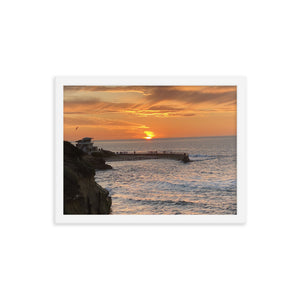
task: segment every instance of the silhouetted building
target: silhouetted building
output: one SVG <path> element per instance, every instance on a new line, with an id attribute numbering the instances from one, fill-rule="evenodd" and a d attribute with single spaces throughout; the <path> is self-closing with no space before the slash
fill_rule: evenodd
<path id="1" fill-rule="evenodd" d="M 90 152 L 98 151 L 98 148 L 94 146 L 92 140 L 94 138 L 86 137 L 80 140 L 76 141 L 76 147 L 87 153 L 92 153 Z"/>

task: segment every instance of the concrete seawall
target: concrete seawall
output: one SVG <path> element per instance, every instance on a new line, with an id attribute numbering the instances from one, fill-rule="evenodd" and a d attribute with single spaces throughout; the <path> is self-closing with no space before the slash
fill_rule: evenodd
<path id="1" fill-rule="evenodd" d="M 185 162 L 189 162 L 190 160 L 188 154 L 182 153 L 130 153 L 126 154 L 122 153 L 123 154 L 116 154 L 115 156 L 107 157 L 104 159 L 108 162 L 115 161 L 130 161 L 137 160 L 156 159 L 171 159 L 180 161 Z"/>

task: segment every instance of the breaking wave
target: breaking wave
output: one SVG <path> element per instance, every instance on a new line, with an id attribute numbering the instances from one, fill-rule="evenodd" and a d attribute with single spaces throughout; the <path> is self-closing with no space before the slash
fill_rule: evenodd
<path id="1" fill-rule="evenodd" d="M 109 190 L 112 200 L 112 214 L 236 214 L 237 207 L 236 202 L 236 156 L 235 137 L 220 138 L 170 139 L 163 141 L 152 141 L 151 145 L 158 151 L 163 151 L 170 148 L 175 151 L 188 153 L 192 163 L 183 163 L 179 161 L 165 159 L 132 161 L 120 161 L 110 162 L 114 170 L 97 171 L 95 178 L 100 185 Z M 149 144 L 142 141 L 127 141 L 123 143 L 119 142 L 108 142 L 100 145 L 105 149 L 116 151 L 146 150 L 142 148 Z"/>

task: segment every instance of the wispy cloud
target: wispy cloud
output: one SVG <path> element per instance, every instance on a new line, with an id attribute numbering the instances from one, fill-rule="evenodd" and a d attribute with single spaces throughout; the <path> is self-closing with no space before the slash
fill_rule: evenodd
<path id="1" fill-rule="evenodd" d="M 123 93 L 125 92 L 129 93 L 138 93 L 146 95 L 149 93 L 149 88 L 151 91 L 151 88 L 142 86 L 64 86 L 64 91 L 65 93 L 84 92 L 102 92 Z"/>
<path id="2" fill-rule="evenodd" d="M 64 117 L 64 121 L 65 127 L 69 127 L 80 126 L 88 127 L 109 128 L 120 129 L 129 128 L 133 130 L 136 129 L 146 129 L 149 127 L 145 125 L 140 123 L 131 122 L 120 120 L 108 119 L 100 118 L 102 117 L 84 116 L 80 115 L 80 116 L 65 115 Z"/>
<path id="3" fill-rule="evenodd" d="M 236 111 L 236 86 L 172 86 L 155 86 L 147 87 L 132 86 L 128 87 L 124 86 L 115 87 L 99 86 L 69 86 L 65 88 L 64 101 L 64 114 L 92 114 L 115 113 L 121 113 L 134 114 L 138 116 L 173 117 L 184 116 L 193 116 L 202 113 L 216 111 Z M 116 99 L 109 101 L 103 98 L 103 94 L 98 92 L 105 92 L 116 93 Z M 141 93 L 141 98 L 133 103 L 128 92 Z M 122 93 L 122 99 L 117 97 Z"/>
<path id="4" fill-rule="evenodd" d="M 237 95 L 236 86 L 110 86 L 65 86 L 64 91 L 64 126 L 68 139 L 76 138 L 87 134 L 106 139 L 139 138 L 143 137 L 145 131 L 152 131 L 156 133 L 157 137 L 166 136 L 189 136 L 235 134 L 235 118 Z"/>

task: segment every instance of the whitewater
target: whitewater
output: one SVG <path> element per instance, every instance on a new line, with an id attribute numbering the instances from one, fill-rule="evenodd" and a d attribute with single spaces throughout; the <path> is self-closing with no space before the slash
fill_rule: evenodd
<path id="1" fill-rule="evenodd" d="M 237 213 L 236 189 L 237 185 L 236 174 L 236 136 L 228 137 L 173 138 L 163 139 L 141 140 L 97 141 L 93 142 L 98 147 L 116 152 L 151 151 L 168 151 L 188 153 L 191 160 L 188 164 L 180 161 L 161 159 L 130 161 L 119 161 L 109 162 L 113 170 L 97 171 L 95 177 L 96 182 L 109 191 L 112 198 L 112 214 L 122 214 L 134 215 L 138 214 L 149 215 L 159 215 L 181 214 L 190 215 L 199 214 L 220 215 Z"/>

